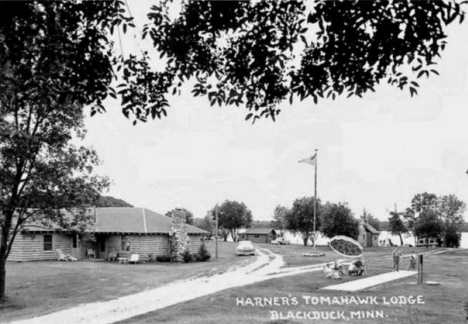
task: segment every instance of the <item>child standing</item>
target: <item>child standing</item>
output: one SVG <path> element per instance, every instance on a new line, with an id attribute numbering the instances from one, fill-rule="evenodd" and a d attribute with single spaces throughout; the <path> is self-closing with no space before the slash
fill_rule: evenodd
<path id="1" fill-rule="evenodd" d="M 410 256 L 409 263 L 409 265 L 408 270 L 416 270 L 416 255 L 414 251 L 413 250 Z"/>

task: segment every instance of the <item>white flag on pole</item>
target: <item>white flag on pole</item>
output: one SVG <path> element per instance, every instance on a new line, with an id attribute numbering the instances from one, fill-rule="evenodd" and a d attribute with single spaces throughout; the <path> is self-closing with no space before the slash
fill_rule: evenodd
<path id="1" fill-rule="evenodd" d="M 316 158 L 317 154 L 315 153 L 314 155 L 308 158 L 303 159 L 298 162 L 301 163 L 301 162 L 309 164 L 314 166 L 316 163 Z"/>

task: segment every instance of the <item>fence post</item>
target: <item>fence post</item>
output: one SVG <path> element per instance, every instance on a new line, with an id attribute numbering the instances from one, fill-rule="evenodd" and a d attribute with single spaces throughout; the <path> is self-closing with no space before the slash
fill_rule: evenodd
<path id="1" fill-rule="evenodd" d="M 418 285 L 423 284 L 423 255 L 421 254 L 419 255 L 418 256 Z"/>

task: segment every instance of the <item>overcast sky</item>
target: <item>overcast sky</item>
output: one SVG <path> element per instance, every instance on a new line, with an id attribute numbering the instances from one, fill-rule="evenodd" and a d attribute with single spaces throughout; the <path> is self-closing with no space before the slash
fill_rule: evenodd
<path id="1" fill-rule="evenodd" d="M 179 207 L 187 208 L 197 217 L 204 217 L 209 209 L 227 199 L 241 201 L 251 209 L 255 220 L 270 220 L 275 206 L 279 204 L 290 207 L 296 198 L 313 195 L 314 167 L 297 161 L 313 154 L 314 149 L 318 148 L 318 194 L 321 201 L 347 202 L 357 217 L 365 208 L 382 221 L 388 219 L 388 210 L 407 208 L 414 194 L 426 191 L 439 195 L 454 194 L 468 203 L 468 139 L 466 132 L 468 117 L 468 45 L 466 41 L 468 24 L 452 26 L 449 30 L 449 43 L 437 68 L 441 75 L 420 81 L 421 88 L 417 97 L 411 98 L 408 91 L 403 91 L 383 85 L 362 98 L 321 101 L 317 106 L 310 100 L 282 104 L 282 111 L 276 124 L 269 120 L 262 120 L 254 124 L 244 121 L 246 109 L 233 107 L 210 107 L 207 98 L 192 98 L 189 87 L 179 96 L 171 97 L 167 118 L 134 125 L 122 115 L 118 101 L 107 101 L 108 112 L 88 119 L 86 124 L 88 129 L 87 143 L 95 148 L 103 162 L 98 172 L 114 180 L 108 195 L 123 199 L 138 207 L 145 207 L 160 213 Z M 135 15 L 146 10 L 141 7 L 133 9 Z"/>

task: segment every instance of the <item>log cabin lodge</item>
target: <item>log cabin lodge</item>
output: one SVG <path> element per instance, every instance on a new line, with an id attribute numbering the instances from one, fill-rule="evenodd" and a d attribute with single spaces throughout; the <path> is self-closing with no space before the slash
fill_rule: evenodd
<path id="1" fill-rule="evenodd" d="M 64 254 L 69 254 L 78 259 L 88 258 L 88 251 L 93 251 L 96 258 L 103 259 L 107 258 L 110 253 L 116 253 L 120 251 L 126 251 L 142 255 L 167 255 L 169 247 L 169 236 L 173 224 L 171 218 L 144 208 L 124 207 L 91 208 L 90 210 L 94 215 L 94 222 L 93 229 L 84 233 L 78 233 L 57 228 L 46 228 L 36 225 L 27 225 L 18 233 L 13 244 L 8 260 L 18 262 L 44 260 L 57 260 L 57 249 L 62 250 Z M 190 239 L 190 251 L 196 253 L 201 243 L 201 238 L 209 232 L 190 225 L 185 225 Z"/>

